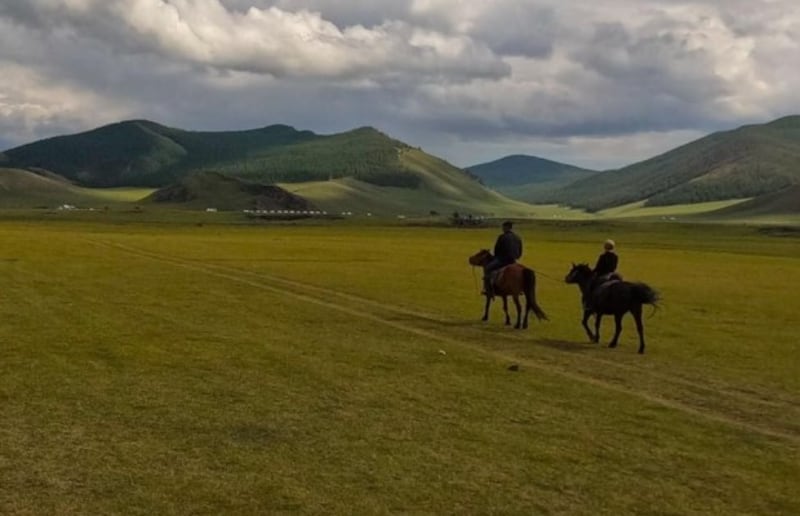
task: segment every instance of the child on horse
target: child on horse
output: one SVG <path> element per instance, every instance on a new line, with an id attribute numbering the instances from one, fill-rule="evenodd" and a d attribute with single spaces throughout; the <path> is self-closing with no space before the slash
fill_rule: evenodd
<path id="1" fill-rule="evenodd" d="M 589 294 L 595 290 L 598 286 L 612 279 L 621 279 L 616 272 L 619 260 L 615 250 L 615 242 L 609 239 L 604 242 L 604 252 L 599 256 L 593 271 L 593 276 L 587 293 L 583 298 L 583 307 L 590 310 Z"/>

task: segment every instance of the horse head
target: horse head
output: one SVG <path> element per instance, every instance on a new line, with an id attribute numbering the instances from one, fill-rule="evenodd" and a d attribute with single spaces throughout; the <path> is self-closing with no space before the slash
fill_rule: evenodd
<path id="1" fill-rule="evenodd" d="M 473 266 L 485 266 L 493 257 L 490 251 L 486 249 L 482 249 L 473 255 L 469 257 L 469 264 Z"/>
<path id="2" fill-rule="evenodd" d="M 591 279 L 592 275 L 592 271 L 588 264 L 582 263 L 577 264 L 573 263 L 571 269 L 565 278 L 565 282 L 572 284 L 578 283 L 579 284 L 584 281 Z"/>

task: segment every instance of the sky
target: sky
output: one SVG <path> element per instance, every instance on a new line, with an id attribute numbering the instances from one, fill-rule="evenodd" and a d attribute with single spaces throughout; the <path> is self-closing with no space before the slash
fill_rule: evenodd
<path id="1" fill-rule="evenodd" d="M 651 157 L 712 132 L 800 113 L 800 17 L 798 0 L 212 0 L 0 0 L 0 150 L 55 135 L 76 133 L 121 120 L 146 119 L 189 130 L 239 130 L 281 123 L 327 135 L 367 125 L 465 168 L 513 154 L 528 154 L 595 169 L 615 168 Z"/>

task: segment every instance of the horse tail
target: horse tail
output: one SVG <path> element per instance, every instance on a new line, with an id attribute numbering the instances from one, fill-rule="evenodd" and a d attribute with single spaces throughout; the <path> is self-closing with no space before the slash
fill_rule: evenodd
<path id="1" fill-rule="evenodd" d="M 646 284 L 642 283 L 631 283 L 631 289 L 633 300 L 642 304 L 648 304 L 657 309 L 660 298 L 658 292 Z"/>
<path id="2" fill-rule="evenodd" d="M 523 282 L 524 292 L 526 299 L 526 310 L 533 311 L 538 320 L 550 320 L 546 314 L 537 303 L 535 294 L 536 282 L 535 274 L 533 270 L 526 268 L 523 271 Z"/>

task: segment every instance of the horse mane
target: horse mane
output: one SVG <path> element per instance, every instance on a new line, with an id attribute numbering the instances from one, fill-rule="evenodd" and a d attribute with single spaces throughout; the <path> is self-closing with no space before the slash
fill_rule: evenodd
<path id="1" fill-rule="evenodd" d="M 490 249 L 480 249 L 478 253 L 476 253 L 476 255 L 479 254 L 484 253 L 488 256 L 490 260 L 494 258 L 494 256 Z"/>
<path id="2" fill-rule="evenodd" d="M 588 263 L 585 263 L 581 262 L 583 263 L 574 264 L 573 267 L 575 269 L 592 272 L 592 268 L 591 267 Z"/>
<path id="3" fill-rule="evenodd" d="M 481 249 L 469 258 L 470 265 L 476 266 L 480 265 L 472 260 L 477 260 L 477 257 L 484 255 L 488 255 L 488 258 L 482 259 L 487 262 L 494 258 L 491 252 L 487 249 Z"/>

